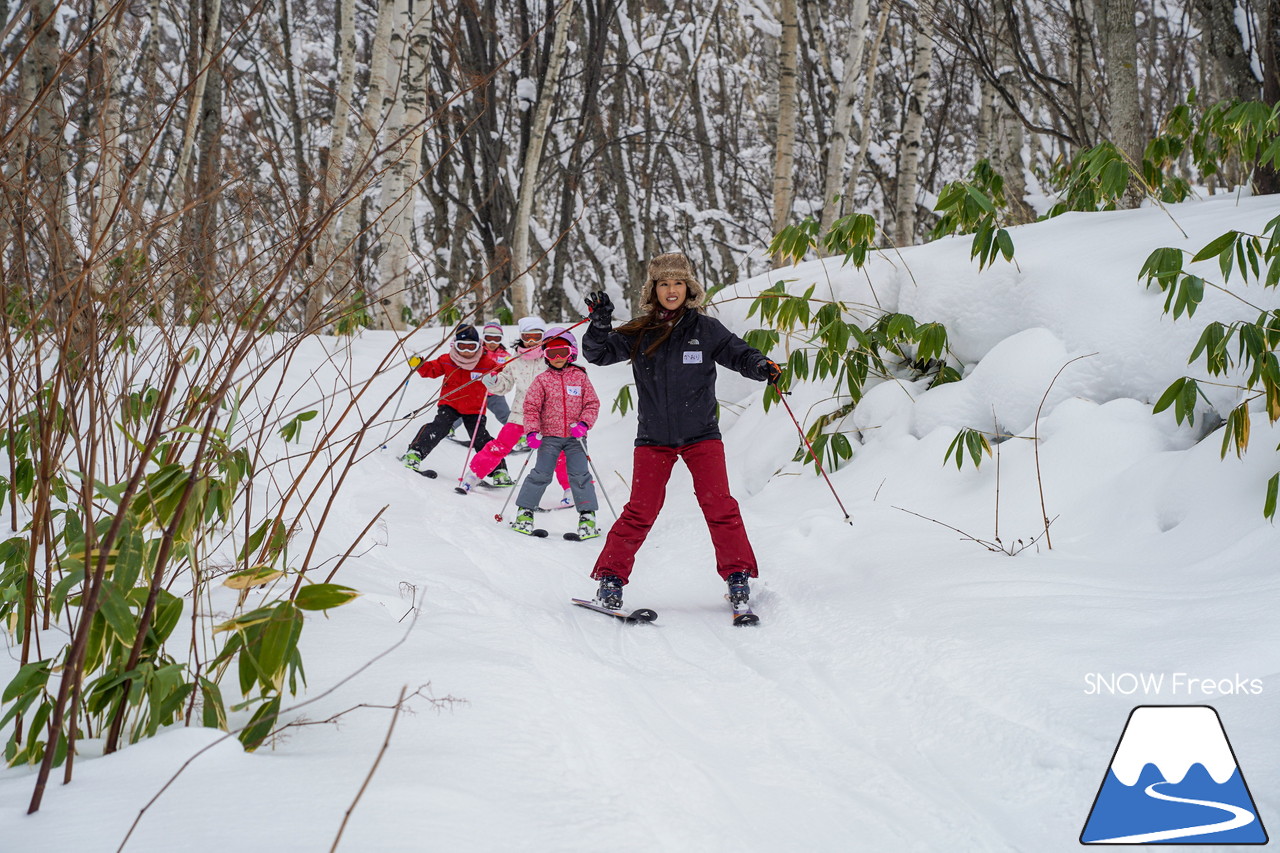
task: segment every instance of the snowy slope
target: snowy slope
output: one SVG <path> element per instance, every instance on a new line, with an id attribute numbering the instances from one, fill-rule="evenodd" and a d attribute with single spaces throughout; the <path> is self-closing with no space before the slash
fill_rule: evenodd
<path id="1" fill-rule="evenodd" d="M 353 603 L 309 622 L 303 640 L 312 704 L 292 715 L 318 723 L 362 703 L 385 705 L 423 685 L 444 707 L 415 698 L 343 835 L 341 850 L 695 850 L 1072 851 L 1131 708 L 1139 704 L 1211 704 L 1217 708 L 1264 822 L 1280 823 L 1280 747 L 1272 733 L 1280 687 L 1277 532 L 1260 514 L 1265 481 L 1280 465 L 1280 433 L 1259 418 L 1245 459 L 1218 460 L 1218 438 L 1150 414 L 1150 402 L 1178 375 L 1205 321 L 1255 314 L 1214 294 L 1190 323 L 1160 316 L 1161 297 L 1136 283 L 1136 271 L 1152 247 L 1176 244 L 1194 251 L 1230 227 L 1257 230 L 1280 211 L 1280 198 L 1217 199 L 1160 210 L 1072 216 L 1015 230 L 1018 268 L 1002 263 L 979 275 L 963 238 L 917 247 L 871 263 L 866 275 L 818 261 L 783 272 L 801 290 L 814 280 L 839 297 L 946 323 L 967 378 L 938 390 L 891 382 L 872 390 L 852 419 L 865 441 L 832 480 L 854 520 L 847 525 L 824 483 L 791 461 L 797 435 L 783 410 L 762 411 L 759 384 L 722 373 L 720 392 L 732 478 L 763 570 L 752 600 L 765 623 L 755 629 L 732 629 L 687 472 L 677 467 L 664 511 L 641 554 L 626 601 L 660 611 L 656 625 L 627 626 L 567 605 L 594 588 L 586 576 L 601 544 L 524 540 L 494 521 L 505 493 L 452 494 L 448 478 L 461 468 L 466 449 L 446 442 L 430 457 L 443 474 L 436 482 L 407 475 L 395 461 L 410 427 L 355 469 L 325 544 L 340 554 L 384 503 L 384 519 L 336 579 L 365 593 Z M 389 711 L 364 707 L 331 724 L 298 727 L 252 756 L 223 741 L 194 761 L 143 817 L 126 851 L 328 850 L 388 731 Z M 116 850 L 137 813 L 188 758 L 219 737 L 208 730 L 175 730 L 105 759 L 81 758 L 72 785 L 52 787 L 39 814 L 26 817 L 32 770 L 0 770 L 0 850 Z M 1093 353 L 1062 372 L 1040 418 L 1040 481 L 1031 440 L 1000 444 L 999 535 L 1006 545 L 1041 534 L 1040 483 L 1054 537 L 1008 557 L 961 537 L 995 538 L 995 461 L 958 471 L 942 457 L 957 428 L 992 425 L 1030 437 L 1042 395 L 1063 363 Z M 352 342 L 316 341 L 285 384 L 300 402 L 370 374 L 392 342 L 374 333 Z M 1090 693 L 1091 673 L 1183 673 L 1207 679 L 1259 678 L 1262 693 L 1192 694 Z M 591 456 L 615 508 L 626 500 L 635 417 L 606 413 L 591 437 Z M 722 318 L 745 333 L 746 296 L 773 283 L 765 276 L 722 293 Z M 798 416 L 828 411 L 827 389 L 802 387 L 791 400 Z M 603 400 L 631 380 L 626 365 L 590 371 Z M 406 409 L 425 400 L 438 384 L 414 379 Z M 572 527 L 572 513 L 549 513 L 539 519 L 555 533 Z M 397 376 L 378 376 L 377 399 L 398 391 Z M 391 647 L 391 651 L 327 696 L 322 693 Z M 424 330 L 412 344 L 424 350 L 439 334 Z M 1255 304 L 1276 304 L 1275 294 L 1250 294 Z"/>

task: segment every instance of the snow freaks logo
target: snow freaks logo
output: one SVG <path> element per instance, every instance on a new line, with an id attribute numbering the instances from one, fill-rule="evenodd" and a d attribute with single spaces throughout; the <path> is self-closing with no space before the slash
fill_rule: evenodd
<path id="1" fill-rule="evenodd" d="M 1269 840 L 1216 710 L 1208 706 L 1137 706 L 1131 712 L 1080 837 L 1081 844 L 1217 844 L 1260 845 Z"/>
<path id="2" fill-rule="evenodd" d="M 1196 698 L 1218 695 L 1259 695 L 1263 693 L 1263 684 L 1260 678 L 1246 678 L 1238 673 L 1232 678 L 1217 679 L 1194 677 L 1184 672 L 1165 673 L 1133 672 L 1111 673 L 1092 672 L 1085 675 L 1085 695 L 1132 695 L 1140 693 L 1144 696 L 1159 696 L 1167 693 L 1173 696 L 1183 695 Z"/>

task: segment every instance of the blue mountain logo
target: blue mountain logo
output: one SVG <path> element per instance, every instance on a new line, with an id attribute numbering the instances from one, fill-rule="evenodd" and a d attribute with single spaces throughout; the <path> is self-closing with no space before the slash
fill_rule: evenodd
<path id="1" fill-rule="evenodd" d="M 1269 840 L 1216 710 L 1208 706 L 1138 706 L 1132 710 L 1080 837 L 1081 844 L 1208 844 L 1263 845 Z"/>

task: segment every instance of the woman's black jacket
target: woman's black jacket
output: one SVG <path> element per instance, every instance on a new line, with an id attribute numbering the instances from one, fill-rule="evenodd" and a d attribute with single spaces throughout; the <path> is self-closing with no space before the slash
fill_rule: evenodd
<path id="1" fill-rule="evenodd" d="M 633 356 L 636 340 L 593 322 L 582 339 L 585 356 L 590 363 L 603 366 L 631 359 L 637 391 L 639 424 L 635 445 L 678 447 L 720 437 L 716 412 L 716 363 L 750 378 L 764 381 L 769 375 L 767 358 L 730 331 L 719 321 L 693 310 L 687 310 L 677 321 L 669 339 L 651 356 L 645 355 L 644 349 L 660 332 L 645 332 Z"/>

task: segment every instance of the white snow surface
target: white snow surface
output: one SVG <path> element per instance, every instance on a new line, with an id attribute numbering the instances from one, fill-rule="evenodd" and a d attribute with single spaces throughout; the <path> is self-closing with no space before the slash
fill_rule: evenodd
<path id="1" fill-rule="evenodd" d="M 1215 706 L 1264 821 L 1280 821 L 1280 742 L 1274 735 L 1280 674 L 1278 532 L 1261 514 L 1266 481 L 1280 466 L 1280 432 L 1258 413 L 1246 457 L 1219 459 L 1220 435 L 1208 410 L 1189 428 L 1150 406 L 1173 378 L 1203 374 L 1185 361 L 1205 322 L 1258 314 L 1214 289 L 1192 320 L 1162 316 L 1162 296 L 1135 279 L 1144 258 L 1159 245 L 1195 251 L 1231 227 L 1258 233 L 1280 210 L 1280 197 L 1221 197 L 1159 209 L 1068 216 L 1013 230 L 1017 261 L 979 272 L 963 237 L 876 256 L 862 272 L 825 259 L 739 283 L 720 293 L 718 315 L 740 334 L 756 326 L 745 298 L 785 276 L 791 287 L 945 323 L 966 378 L 933 390 L 905 379 L 875 386 L 844 426 L 861 436 L 854 458 L 829 477 L 852 518 L 849 524 L 824 480 L 794 461 L 798 433 L 783 408 L 762 409 L 760 384 L 722 370 L 719 391 L 731 480 L 762 568 L 752 594 L 762 625 L 734 629 L 687 471 L 677 465 L 663 511 L 639 556 L 626 602 L 659 611 L 655 625 L 627 625 L 568 604 L 595 589 L 588 575 L 602 542 L 561 542 L 573 513 L 540 515 L 553 539 L 531 541 L 494 522 L 506 493 L 453 494 L 466 449 L 445 441 L 429 458 L 441 479 L 415 478 L 396 461 L 421 417 L 378 452 L 385 421 L 346 482 L 319 551 L 340 556 L 382 506 L 390 507 L 334 578 L 363 592 L 351 605 L 309 617 L 301 640 L 309 685 L 285 720 L 338 723 L 298 726 L 251 755 L 216 731 L 176 728 L 108 757 L 80 756 L 71 785 L 51 784 L 38 814 L 25 815 L 35 770 L 0 769 L 0 851 L 116 851 L 139 811 L 156 795 L 125 851 L 328 851 L 387 734 L 391 713 L 383 707 L 423 685 L 446 706 L 411 700 L 338 845 L 349 851 L 782 851 L 1071 851 L 1133 707 L 1152 703 Z M 371 375 L 395 343 L 388 333 L 309 341 L 284 378 L 291 411 Z M 631 370 L 619 365 L 589 370 L 605 405 L 590 446 L 600 484 L 617 510 L 626 501 L 636 418 L 606 411 Z M 1179 673 L 1219 684 L 1218 692 L 1130 692 L 1097 690 L 1096 674 Z M 943 461 L 958 428 L 993 428 L 1012 434 L 979 469 Z M 799 386 L 789 404 L 804 421 L 835 408 L 830 387 Z M 400 392 L 399 354 L 375 381 L 377 403 Z M 347 405 L 339 393 L 306 428 L 304 443 Z M 423 404 L 439 383 L 413 378 L 404 410 Z M 1276 306 L 1277 294 L 1229 283 L 1258 307 Z M 1219 416 L 1238 400 L 1238 391 L 1213 389 Z M 421 330 L 408 347 L 426 351 L 441 330 Z M 0 684 L 16 671 L 16 649 L 0 658 Z M 1261 692 L 1227 690 L 1236 678 L 1257 679 Z M 998 538 L 1013 557 L 974 542 Z M 1043 534 L 1043 515 L 1053 518 L 1051 549 Z"/>

